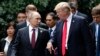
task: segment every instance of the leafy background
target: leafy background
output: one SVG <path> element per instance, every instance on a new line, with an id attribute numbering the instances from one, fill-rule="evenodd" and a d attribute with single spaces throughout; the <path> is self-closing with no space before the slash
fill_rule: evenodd
<path id="1" fill-rule="evenodd" d="M 0 38 L 4 37 L 4 33 L 2 32 L 6 29 L 4 29 L 8 22 L 12 20 L 16 20 L 16 15 L 18 11 L 25 9 L 25 8 L 28 4 L 32 4 L 37 5 L 35 6 L 39 9 L 38 10 L 42 16 L 42 21 L 44 22 L 45 17 L 46 13 L 51 12 L 49 11 L 53 11 L 54 6 L 59 2 L 64 1 L 69 1 L 67 0 L 0 0 Z M 93 7 L 99 3 L 100 3 L 100 0 L 78 0 L 79 8 L 80 11 L 87 14 L 90 14 L 92 7 Z"/>

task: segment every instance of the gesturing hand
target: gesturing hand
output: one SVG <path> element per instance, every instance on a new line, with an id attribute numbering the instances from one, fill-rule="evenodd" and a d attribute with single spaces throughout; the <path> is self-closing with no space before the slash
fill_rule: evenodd
<path id="1" fill-rule="evenodd" d="M 4 53 L 5 52 L 0 52 L 0 56 L 5 56 Z"/>
<path id="2" fill-rule="evenodd" d="M 47 47 L 46 47 L 50 53 L 51 54 L 52 54 L 52 50 L 54 50 L 53 46 L 51 42 L 48 42 L 47 45 Z"/>

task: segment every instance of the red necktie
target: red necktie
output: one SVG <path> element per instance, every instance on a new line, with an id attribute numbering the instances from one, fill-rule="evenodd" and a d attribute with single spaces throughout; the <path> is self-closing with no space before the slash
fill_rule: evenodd
<path id="1" fill-rule="evenodd" d="M 35 44 L 35 29 L 31 29 L 33 30 L 32 37 L 32 48 L 34 48 Z"/>
<path id="2" fill-rule="evenodd" d="M 64 56 L 66 52 L 65 47 L 66 40 L 67 30 L 67 21 L 64 21 L 63 29 L 62 34 L 62 56 Z"/>

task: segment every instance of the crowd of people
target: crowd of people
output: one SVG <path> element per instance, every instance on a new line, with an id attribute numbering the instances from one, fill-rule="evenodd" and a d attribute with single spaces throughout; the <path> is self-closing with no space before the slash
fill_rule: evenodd
<path id="1" fill-rule="evenodd" d="M 18 12 L 17 17 L 17 23 L 16 23 L 13 21 L 9 22 L 6 28 L 6 37 L 1 39 L 0 42 L 0 56 L 100 56 L 100 4 L 96 5 L 98 6 L 93 7 L 91 13 L 93 20 L 94 21 L 90 22 L 91 18 L 90 20 L 89 16 L 78 11 L 78 7 L 77 3 L 73 2 L 60 2 L 55 6 L 54 11 L 57 13 L 51 12 L 49 12 L 46 16 L 45 23 L 41 22 L 41 16 L 39 12 L 38 11 L 36 6 L 32 4 L 27 5 L 25 9 L 25 12 Z"/>

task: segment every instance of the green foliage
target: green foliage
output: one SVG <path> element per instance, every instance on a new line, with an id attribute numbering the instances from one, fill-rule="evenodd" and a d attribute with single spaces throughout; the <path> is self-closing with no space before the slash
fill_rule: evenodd
<path id="1" fill-rule="evenodd" d="M 90 10 L 95 6 L 99 4 L 100 4 L 100 0 L 78 0 L 79 8 L 80 9 L 82 9 L 86 11 L 86 9 L 90 9 Z"/>
<path id="2" fill-rule="evenodd" d="M 2 32 L 9 21 L 14 20 L 16 19 L 16 15 L 18 11 L 25 9 L 25 8 L 28 4 L 32 4 L 37 5 L 35 6 L 39 9 L 37 10 L 43 14 L 41 15 L 45 15 L 48 11 L 53 11 L 55 5 L 59 2 L 64 1 L 69 1 L 67 0 L 0 0 L 0 37 L 1 35 L 1 30 Z M 100 1 L 98 0 L 78 0 L 79 5 L 79 9 L 80 8 L 84 10 L 89 8 L 90 9 L 94 6 L 98 4 L 99 2 L 100 4 Z"/>
<path id="3" fill-rule="evenodd" d="M 3 31 L 8 22 L 12 20 L 16 20 L 16 15 L 18 12 L 19 11 L 25 9 L 25 8 L 28 4 L 32 4 L 36 5 L 36 6 L 38 9 L 38 11 L 44 14 L 47 14 L 43 12 L 53 10 L 54 6 L 59 2 L 63 0 L 0 0 L 0 28 L 1 26 L 0 30 L 0 37 L 2 34 L 1 35 L 2 32 L 1 31 Z"/>

